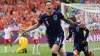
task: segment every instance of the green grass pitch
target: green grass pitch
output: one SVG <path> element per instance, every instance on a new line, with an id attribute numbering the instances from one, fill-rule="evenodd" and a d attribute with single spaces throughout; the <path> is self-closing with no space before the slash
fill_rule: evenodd
<path id="1" fill-rule="evenodd" d="M 12 53 L 11 51 L 11 47 L 9 45 L 8 48 L 8 53 L 4 53 L 4 45 L 0 44 L 0 56 L 35 56 L 33 55 L 32 54 L 32 50 L 33 44 L 29 44 L 28 49 L 28 53 L 25 54 L 21 53 L 15 53 L 17 52 Z M 100 56 L 100 42 L 92 42 L 94 43 L 89 43 L 89 49 L 93 51 L 95 55 L 96 56 Z M 48 44 L 41 44 L 40 47 L 40 51 L 41 55 L 39 56 L 51 56 L 51 54 L 50 50 L 48 46 Z M 73 43 L 67 43 L 66 46 L 67 51 L 72 51 L 73 49 Z M 14 44 L 16 45 L 12 45 L 14 46 L 14 50 L 17 50 L 18 46 L 19 48 L 18 44 Z M 80 55 L 80 56 L 84 56 L 82 52 Z M 58 56 L 59 56 L 59 55 L 58 54 Z"/>

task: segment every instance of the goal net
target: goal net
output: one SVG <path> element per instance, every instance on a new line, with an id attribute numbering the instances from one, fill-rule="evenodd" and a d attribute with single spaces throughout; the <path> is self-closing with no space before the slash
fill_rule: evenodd
<path id="1" fill-rule="evenodd" d="M 88 41 L 92 42 L 96 42 L 100 41 L 100 4 L 68 4 L 62 3 L 61 6 L 61 10 L 62 14 L 66 16 L 66 17 L 70 17 L 71 15 L 75 15 L 75 17 L 76 17 L 78 22 L 80 22 L 87 25 L 85 26 L 89 29 L 90 33 L 89 38 L 88 36 Z"/>
<path id="2" fill-rule="evenodd" d="M 78 22 L 80 22 L 87 25 L 85 26 L 89 29 L 90 33 L 87 40 L 89 42 L 89 46 L 90 48 L 88 49 L 92 50 L 96 50 L 94 51 L 100 50 L 100 46 L 99 48 L 100 44 L 99 41 L 100 43 L 100 4 L 68 4 L 62 3 L 61 6 L 61 10 L 62 14 L 66 16 L 68 19 L 71 15 L 75 15 L 76 18 Z M 73 42 L 73 38 L 69 39 L 67 42 L 70 42 L 68 43 L 67 43 L 67 47 L 69 47 L 73 46 L 73 43 L 69 43 L 72 42 Z M 95 52 L 97 53 L 96 56 L 98 56 L 98 53 L 100 52 Z M 69 52 L 69 49 L 73 49 L 72 48 L 68 48 L 68 50 Z M 67 25 L 69 24 L 64 23 Z"/>

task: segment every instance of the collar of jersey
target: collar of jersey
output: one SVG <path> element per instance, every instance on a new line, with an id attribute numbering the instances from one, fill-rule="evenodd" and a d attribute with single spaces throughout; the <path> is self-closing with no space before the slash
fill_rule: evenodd
<path id="1" fill-rule="evenodd" d="M 54 10 L 52 10 L 51 15 L 50 15 L 47 13 L 46 12 L 47 16 L 51 16 L 52 14 L 53 16 Z"/>

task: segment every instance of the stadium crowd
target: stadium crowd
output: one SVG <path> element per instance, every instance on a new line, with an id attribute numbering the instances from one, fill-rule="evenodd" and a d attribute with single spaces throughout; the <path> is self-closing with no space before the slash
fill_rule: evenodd
<path id="1" fill-rule="evenodd" d="M 35 1 L 31 0 L 28 0 L 24 1 L 26 0 L 21 1 L 17 1 L 19 2 L 13 5 L 12 1 L 6 0 L 5 1 L 3 0 L 1 1 L 0 2 L 0 21 L 1 25 L 0 23 L 0 28 L 3 28 L 4 24 L 6 24 L 11 25 L 9 24 L 13 25 L 20 24 L 20 23 L 24 26 L 30 26 L 35 23 L 32 23 L 37 20 L 41 14 L 45 12 L 44 9 L 45 11 L 44 5 L 45 7 L 45 0 L 33 0 Z M 54 3 L 54 7 L 57 8 L 58 4 L 55 2 Z M 57 0 L 53 0 L 55 1 L 56 1 Z M 14 0 L 13 2 L 15 2 Z"/>

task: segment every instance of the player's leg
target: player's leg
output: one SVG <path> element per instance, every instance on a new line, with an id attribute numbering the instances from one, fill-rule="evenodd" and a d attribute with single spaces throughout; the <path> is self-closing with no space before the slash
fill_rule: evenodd
<path id="1" fill-rule="evenodd" d="M 88 45 L 88 43 L 83 43 L 85 44 L 81 44 L 82 51 L 83 51 L 85 56 L 89 56 Z"/>
<path id="2" fill-rule="evenodd" d="M 66 56 L 66 54 L 62 48 L 60 48 L 60 46 L 56 44 L 54 44 L 51 50 L 52 52 L 52 56 L 54 55 L 57 56 L 57 51 L 60 55 L 61 56 Z"/>
<path id="3" fill-rule="evenodd" d="M 69 56 L 74 56 L 74 53 L 72 52 L 66 52 L 66 55 Z"/>
<path id="4" fill-rule="evenodd" d="M 81 52 L 81 48 L 80 44 L 76 43 L 74 43 L 74 45 L 73 49 L 74 47 L 73 52 L 74 56 L 79 56 L 80 52 Z"/>
<path id="5" fill-rule="evenodd" d="M 61 56 L 67 56 L 64 50 L 63 49 L 62 47 L 58 52 L 60 55 Z"/>
<path id="6" fill-rule="evenodd" d="M 88 50 L 88 43 L 87 43 L 83 45 L 82 46 L 83 49 L 81 50 L 83 51 L 85 56 L 94 56 L 94 53 L 93 52 Z"/>
<path id="7" fill-rule="evenodd" d="M 66 55 L 69 56 L 78 56 L 79 55 L 77 50 L 72 51 L 74 52 L 66 52 Z"/>
<path id="8" fill-rule="evenodd" d="M 23 50 L 26 48 L 20 47 L 19 47 L 16 52 L 19 53 L 23 53 Z"/>
<path id="9" fill-rule="evenodd" d="M 35 54 L 36 49 L 36 45 L 34 43 L 33 50 L 32 54 Z"/>
<path id="10" fill-rule="evenodd" d="M 41 55 L 40 54 L 39 50 L 40 42 L 38 38 L 36 41 L 36 49 L 37 55 Z"/>
<path id="11" fill-rule="evenodd" d="M 6 53 L 7 51 L 7 47 L 8 39 L 4 39 L 4 50 L 5 48 L 4 52 Z"/>
<path id="12" fill-rule="evenodd" d="M 54 39 L 48 39 L 48 43 L 52 53 L 52 56 L 57 56 L 57 52 L 54 52 L 54 50 L 52 48 L 54 44 Z"/>
<path id="13" fill-rule="evenodd" d="M 37 46 L 36 41 L 37 40 L 33 40 L 33 45 L 34 43 L 33 50 L 32 54 L 35 54 L 36 48 L 36 44 Z"/>
<path id="14" fill-rule="evenodd" d="M 38 39 L 34 39 L 33 42 L 34 44 L 33 51 L 32 55 L 33 54 L 36 52 L 37 55 L 40 55 L 39 50 L 39 48 L 40 44 L 38 43 L 40 43 Z"/>
<path id="15" fill-rule="evenodd" d="M 63 45 L 62 44 L 64 38 L 63 34 L 62 36 L 60 36 L 57 38 L 56 38 L 53 46 L 51 50 L 53 52 L 51 53 L 55 55 L 56 56 L 57 56 L 56 53 L 57 55 L 57 51 L 60 55 L 61 56 L 66 56 L 66 54 L 62 48 Z M 52 55 L 52 56 L 53 56 L 54 55 Z"/>
<path id="16" fill-rule="evenodd" d="M 73 52 L 66 52 L 66 55 L 69 56 L 79 56 L 79 55 L 81 51 L 80 45 L 75 43 L 74 42 Z"/>
<path id="17" fill-rule="evenodd" d="M 51 47 L 52 56 L 57 56 L 58 48 L 59 50 L 59 45 L 55 44 L 54 44 L 52 48 Z"/>
<path id="18" fill-rule="evenodd" d="M 40 55 L 39 48 L 40 44 L 37 44 L 36 48 L 37 52 L 37 55 Z"/>
<path id="19" fill-rule="evenodd" d="M 27 45 L 24 45 L 23 48 L 23 53 L 27 53 Z"/>
<path id="20" fill-rule="evenodd" d="M 23 48 L 23 53 L 27 53 L 27 48 L 25 48 L 24 50 Z"/>
<path id="21" fill-rule="evenodd" d="M 79 52 L 80 53 L 78 50 L 74 50 L 73 52 L 74 56 L 79 56 Z"/>
<path id="22" fill-rule="evenodd" d="M 25 53 L 27 53 L 27 47 L 25 50 Z"/>
<path id="23" fill-rule="evenodd" d="M 9 39 L 9 43 L 12 49 L 12 52 L 14 52 L 14 49 L 12 45 L 12 39 Z"/>

